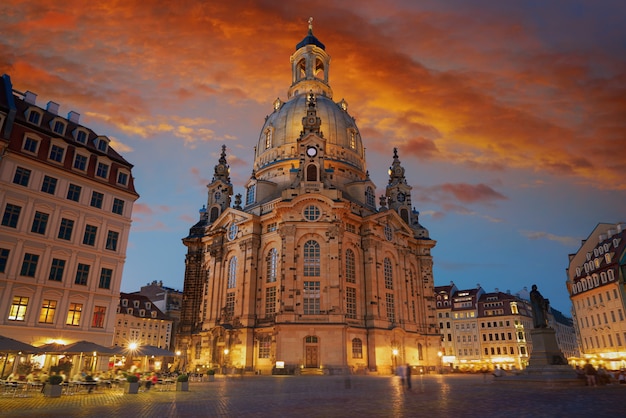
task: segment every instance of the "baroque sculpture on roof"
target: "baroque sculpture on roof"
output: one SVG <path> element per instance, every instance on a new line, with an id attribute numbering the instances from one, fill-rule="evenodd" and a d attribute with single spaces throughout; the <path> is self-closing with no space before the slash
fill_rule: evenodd
<path id="1" fill-rule="evenodd" d="M 399 364 L 434 368 L 438 363 L 439 335 L 435 315 L 431 249 L 436 245 L 412 208 L 411 193 L 396 148 L 393 152 L 388 185 L 377 207 L 374 183 L 370 180 L 361 135 L 344 99 L 335 103 L 329 81 L 330 58 L 323 43 L 314 36 L 311 19 L 307 33 L 291 57 L 292 82 L 285 100 L 275 99 L 272 113 L 266 117 L 255 147 L 252 175 L 245 185 L 245 197 L 233 195 L 225 146 L 214 170 L 205 207 L 183 242 L 187 248 L 183 306 L 177 340 L 182 359 L 178 367 L 193 371 L 217 368 L 226 372 L 236 370 L 260 373 L 352 373 L 363 372 L 392 373 Z"/>

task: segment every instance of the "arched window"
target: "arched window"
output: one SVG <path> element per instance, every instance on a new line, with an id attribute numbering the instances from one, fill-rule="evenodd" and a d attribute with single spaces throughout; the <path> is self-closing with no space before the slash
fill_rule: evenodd
<path id="1" fill-rule="evenodd" d="M 371 187 L 367 187 L 365 192 L 366 200 L 366 205 L 371 207 L 375 207 L 375 197 L 373 189 Z"/>
<path id="2" fill-rule="evenodd" d="M 361 339 L 355 338 L 352 341 L 352 357 L 355 358 L 363 358 L 362 346 L 362 342 Z"/>
<path id="3" fill-rule="evenodd" d="M 272 130 L 268 128 L 265 132 L 265 149 L 269 149 L 272 145 Z"/>
<path id="4" fill-rule="evenodd" d="M 417 346 L 418 352 L 418 360 L 423 360 L 423 350 L 421 342 L 420 344 L 419 342 Z"/>
<path id="5" fill-rule="evenodd" d="M 406 208 L 402 208 L 400 211 L 400 215 L 402 219 L 403 219 L 405 223 L 409 224 L 408 210 Z"/>
<path id="6" fill-rule="evenodd" d="M 319 243 L 313 240 L 308 240 L 304 245 L 304 276 L 311 277 L 316 277 L 320 276 L 320 247 Z"/>
<path id="7" fill-rule="evenodd" d="M 216 207 L 212 207 L 210 211 L 210 222 L 213 222 L 218 218 L 219 214 L 219 209 Z"/>
<path id="8" fill-rule="evenodd" d="M 236 286 L 236 280 L 237 262 L 237 258 L 238 257 L 234 256 L 230 259 L 229 263 L 228 278 L 227 288 L 235 288 Z"/>
<path id="9" fill-rule="evenodd" d="M 385 257 L 384 262 L 384 276 L 385 288 L 393 290 L 393 271 L 392 264 L 389 258 Z"/>
<path id="10" fill-rule="evenodd" d="M 356 283 L 355 270 L 355 254 L 351 249 L 347 249 L 346 252 L 345 268 L 345 272 L 346 282 L 352 283 Z"/>
<path id="11" fill-rule="evenodd" d="M 276 249 L 272 248 L 269 252 L 266 259 L 267 265 L 267 282 L 275 282 L 277 275 L 277 268 L 278 254 Z"/>
<path id="12" fill-rule="evenodd" d="M 317 166 L 313 164 L 311 164 L 306 167 L 306 181 L 318 181 L 317 170 Z"/>

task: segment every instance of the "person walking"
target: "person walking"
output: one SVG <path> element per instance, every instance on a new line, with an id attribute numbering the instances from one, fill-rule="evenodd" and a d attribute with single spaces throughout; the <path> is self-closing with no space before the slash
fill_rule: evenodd
<path id="1" fill-rule="evenodd" d="M 405 377 L 408 390 L 411 390 L 412 386 L 411 381 L 411 374 L 412 372 L 411 367 L 407 362 L 405 369 Z"/>
<path id="2" fill-rule="evenodd" d="M 587 386 L 597 386 L 596 376 L 597 372 L 593 365 L 591 363 L 587 363 L 584 368 L 587 381 Z"/>

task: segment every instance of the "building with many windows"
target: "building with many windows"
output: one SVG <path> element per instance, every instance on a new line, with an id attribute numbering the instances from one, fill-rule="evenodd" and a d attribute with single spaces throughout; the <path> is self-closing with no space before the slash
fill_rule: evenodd
<path id="1" fill-rule="evenodd" d="M 145 296 L 137 293 L 121 293 L 117 309 L 115 331 L 113 345 L 121 347 L 128 347 L 133 343 L 139 345 L 148 345 L 164 349 L 169 351 L 171 345 L 173 320 L 162 312 L 155 303 Z"/>
<path id="2" fill-rule="evenodd" d="M 173 320 L 170 347 L 175 347 L 175 338 L 176 332 L 180 319 L 180 315 L 183 295 L 182 291 L 171 288 L 163 285 L 163 282 L 154 280 L 150 283 L 140 288 L 139 292 L 134 292 L 146 297 L 162 312 Z"/>
<path id="3" fill-rule="evenodd" d="M 626 223 L 611 224 L 602 223 L 597 225 L 575 254 L 570 255 L 566 282 L 573 308 L 574 323 L 582 356 L 580 363 L 591 362 L 596 365 L 603 364 L 606 369 L 616 370 L 626 367 L 626 302 L 625 291 L 626 263 Z"/>
<path id="4" fill-rule="evenodd" d="M 109 139 L 80 124 L 80 115 L 72 110 L 66 117 L 59 115 L 59 105 L 50 101 L 45 109 L 37 106 L 35 93 L 14 91 L 9 75 L 4 75 L 0 81 L 0 333 L 33 345 L 40 345 L 54 341 L 68 343 L 85 340 L 107 346 L 112 344 L 116 312 L 133 206 L 138 196 L 133 185 L 132 166 L 110 146 Z"/>
<path id="5" fill-rule="evenodd" d="M 431 249 L 436 245 L 418 219 L 400 158 L 394 149 L 386 192 L 376 203 L 375 186 L 369 177 L 361 135 L 344 99 L 335 103 L 329 81 L 329 54 L 310 29 L 291 57 L 292 79 L 285 102 L 277 98 L 263 125 L 255 150 L 255 160 L 244 198 L 237 194 L 231 207 L 233 191 L 224 147 L 208 189 L 207 206 L 200 211 L 200 218 L 183 242 L 187 249 L 183 304 L 177 347 L 183 352 L 190 368 L 218 366 L 276 373 L 364 370 L 390 374 L 399 363 L 435 368 L 438 363 L 439 337 L 435 312 Z"/>

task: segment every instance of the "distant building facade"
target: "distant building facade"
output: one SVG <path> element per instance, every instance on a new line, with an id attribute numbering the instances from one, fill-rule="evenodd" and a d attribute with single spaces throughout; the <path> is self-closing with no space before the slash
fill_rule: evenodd
<path id="1" fill-rule="evenodd" d="M 127 347 L 132 343 L 140 345 L 149 345 L 168 350 L 170 349 L 172 336 L 173 322 L 172 318 L 166 315 L 149 299 L 145 296 L 134 293 L 121 293 L 117 310 L 115 330 L 113 345 L 121 347 Z"/>
<path id="2" fill-rule="evenodd" d="M 411 192 L 398 156 L 394 149 L 388 184 L 379 205 L 366 167 L 364 146 L 354 119 L 348 114 L 346 101 L 334 102 L 328 80 L 330 57 L 311 29 L 291 57 L 292 79 L 287 101 L 275 100 L 272 113 L 266 118 L 255 149 L 255 159 L 244 200 L 239 194 L 231 207 L 232 186 L 224 147 L 208 189 L 207 205 L 183 242 L 187 249 L 183 305 L 177 343 L 191 369 L 218 365 L 227 369 L 233 367 L 265 372 L 364 371 L 391 373 L 399 363 L 434 368 L 438 363 L 439 336 L 435 315 L 431 251 L 435 244 L 413 210 Z"/>
<path id="3" fill-rule="evenodd" d="M 0 333 L 33 345 L 42 345 L 54 340 L 66 343 L 85 340 L 108 346 L 112 344 L 116 313 L 134 202 L 138 197 L 134 187 L 131 165 L 109 145 L 109 139 L 80 124 L 79 114 L 72 111 L 65 117 L 58 115 L 59 105 L 50 101 L 44 110 L 36 104 L 36 95 L 30 92 L 22 93 L 14 90 L 9 75 L 4 75 L 0 81 Z"/>
<path id="4" fill-rule="evenodd" d="M 180 320 L 180 316 L 183 296 L 183 292 L 163 285 L 163 281 L 154 281 L 144 286 L 142 286 L 138 294 L 145 296 L 166 315 L 173 320 L 170 344 L 171 347 L 175 347 L 176 343 L 175 338 Z"/>
<path id="5" fill-rule="evenodd" d="M 567 270 L 567 286 L 573 306 L 574 322 L 582 355 L 579 363 L 591 362 L 595 364 L 603 364 L 606 369 L 616 370 L 626 367 L 626 308 L 625 299 L 626 253 L 626 223 L 611 224 L 602 223 L 597 225 L 575 254 L 569 255 L 569 266 Z"/>

